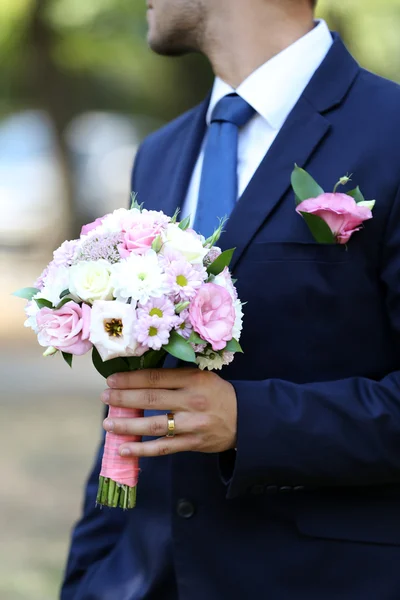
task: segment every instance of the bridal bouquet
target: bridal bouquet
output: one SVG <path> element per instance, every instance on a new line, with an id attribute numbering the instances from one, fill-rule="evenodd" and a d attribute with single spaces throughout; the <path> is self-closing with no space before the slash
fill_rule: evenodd
<path id="1" fill-rule="evenodd" d="M 239 299 L 229 270 L 233 250 L 222 252 L 216 245 L 222 232 L 223 221 L 210 238 L 206 239 L 189 228 L 190 218 L 178 222 L 178 212 L 171 218 L 160 212 L 143 209 L 133 197 L 132 209 L 119 209 L 83 227 L 79 239 L 65 242 L 54 253 L 53 259 L 40 276 L 33 288 L 24 288 L 14 294 L 28 300 L 26 326 L 31 327 L 36 334 L 40 345 L 46 348 L 45 357 L 60 353 L 71 367 L 73 358 L 91 351 L 94 366 L 102 376 L 107 377 L 115 373 L 162 366 L 167 354 L 204 369 L 220 369 L 232 361 L 236 352 L 242 352 L 239 342 L 242 326 L 242 304 Z M 114 507 L 131 508 L 135 506 L 139 466 L 132 458 L 120 457 L 118 449 L 122 442 L 138 440 L 107 433 L 97 499 L 98 504 Z M 141 411 L 110 407 L 110 417 L 141 417 Z"/>

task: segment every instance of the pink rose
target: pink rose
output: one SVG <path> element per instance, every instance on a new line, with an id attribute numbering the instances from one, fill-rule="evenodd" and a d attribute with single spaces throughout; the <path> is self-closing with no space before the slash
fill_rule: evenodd
<path id="1" fill-rule="evenodd" d="M 108 215 L 105 216 L 97 219 L 95 221 L 83 226 L 81 230 L 80 236 L 87 235 L 87 234 L 101 225 L 103 221 Z"/>
<path id="2" fill-rule="evenodd" d="M 303 212 L 316 215 L 325 221 L 331 230 L 338 244 L 346 244 L 354 232 L 358 231 L 364 221 L 372 218 L 372 212 L 368 207 L 358 205 L 352 197 L 342 193 L 324 193 L 317 197 L 305 200 L 297 206 L 296 211 L 300 214 Z"/>
<path id="3" fill-rule="evenodd" d="M 72 301 L 67 303 L 58 310 L 47 308 L 43 308 L 37 313 L 36 317 L 38 329 L 38 340 L 40 344 L 45 347 L 52 346 L 61 351 L 76 355 L 83 355 L 91 349 L 92 345 L 89 339 L 90 314 L 91 310 L 89 306 L 85 304 L 81 306 Z"/>
<path id="4" fill-rule="evenodd" d="M 139 222 L 133 225 L 130 229 L 124 232 L 122 236 L 122 243 L 118 245 L 119 252 L 122 258 L 127 258 L 131 253 L 142 254 L 150 249 L 154 240 L 159 234 L 161 230 L 159 226 L 152 224 L 143 224 Z"/>
<path id="5" fill-rule="evenodd" d="M 235 321 L 235 312 L 231 296 L 227 290 L 220 286 L 213 283 L 206 283 L 200 287 L 196 295 L 189 308 L 189 317 L 195 331 L 205 340 L 211 344 L 214 352 L 225 348 L 227 342 L 232 339 L 232 334 Z"/>

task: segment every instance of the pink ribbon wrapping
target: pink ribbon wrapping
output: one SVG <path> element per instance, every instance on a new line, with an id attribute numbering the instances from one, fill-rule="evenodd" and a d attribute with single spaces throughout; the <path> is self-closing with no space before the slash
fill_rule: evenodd
<path id="1" fill-rule="evenodd" d="M 125 436 L 107 432 L 105 440 L 105 445 L 103 454 L 102 467 L 100 475 L 122 485 L 126 485 L 130 487 L 134 487 L 138 484 L 139 468 L 139 459 L 135 457 L 120 457 L 119 450 L 122 444 L 129 442 L 141 442 L 141 436 Z M 108 416 L 110 419 L 121 418 L 137 418 L 143 416 L 143 411 L 139 410 L 110 406 Z"/>

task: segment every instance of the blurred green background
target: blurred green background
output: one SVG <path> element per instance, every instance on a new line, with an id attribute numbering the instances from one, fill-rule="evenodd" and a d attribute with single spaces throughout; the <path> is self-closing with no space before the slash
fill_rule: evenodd
<path id="1" fill-rule="evenodd" d="M 44 360 L 31 332 L 23 328 L 23 302 L 9 297 L 12 290 L 31 284 L 50 257 L 54 245 L 78 232 L 80 224 L 128 202 L 130 169 L 140 140 L 149 132 L 199 101 L 213 82 L 207 61 L 194 56 L 174 60 L 157 57 L 146 48 L 145 0 L 0 0 L 0 267 L 1 271 L 0 310 L 1 430 L 0 471 L 3 475 L 0 490 L 1 537 L 0 542 L 0 599 L 5 600 L 51 600 L 57 598 L 72 522 L 78 516 L 83 484 L 97 444 L 101 423 L 101 409 L 98 397 L 104 385 L 85 358 L 76 362 L 72 374 L 57 358 Z M 320 0 L 318 11 L 341 36 L 362 65 L 382 75 L 400 81 L 400 0 Z"/>

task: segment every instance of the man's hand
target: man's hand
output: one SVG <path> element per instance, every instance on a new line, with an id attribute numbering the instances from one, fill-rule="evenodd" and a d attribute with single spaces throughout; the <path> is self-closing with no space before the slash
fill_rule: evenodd
<path id="1" fill-rule="evenodd" d="M 232 385 L 213 373 L 194 369 L 147 369 L 140 371 L 116 374 L 108 378 L 107 383 L 109 387 L 102 395 L 103 402 L 113 406 L 137 409 L 165 411 L 165 415 L 142 418 L 104 420 L 104 428 L 117 434 L 159 437 L 159 439 L 140 443 L 128 443 L 121 446 L 120 451 L 121 456 L 157 456 L 189 451 L 212 453 L 222 452 L 235 447 L 237 426 L 237 403 L 235 391 Z M 169 411 L 175 414 L 175 437 L 166 438 Z"/>

